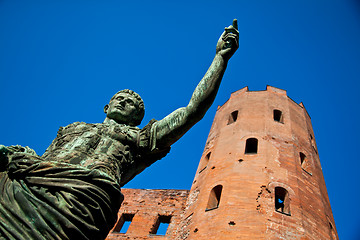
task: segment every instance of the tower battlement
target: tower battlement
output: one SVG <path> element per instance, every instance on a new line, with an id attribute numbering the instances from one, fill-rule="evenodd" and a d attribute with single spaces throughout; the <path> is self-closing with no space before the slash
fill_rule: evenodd
<path id="1" fill-rule="evenodd" d="M 217 107 L 217 109 L 219 109 L 223 106 L 233 97 L 235 97 L 240 94 L 249 93 L 266 92 L 270 92 L 272 93 L 281 95 L 286 96 L 292 101 L 296 104 L 297 104 L 297 103 L 287 95 L 287 91 L 282 89 L 267 85 L 265 90 L 249 90 L 248 86 L 247 86 L 232 93 L 231 94 L 229 100 L 228 100 L 222 105 Z M 301 101 L 298 105 L 302 108 L 304 108 L 309 117 L 311 117 L 310 116 L 306 110 L 306 109 L 303 103 Z"/>

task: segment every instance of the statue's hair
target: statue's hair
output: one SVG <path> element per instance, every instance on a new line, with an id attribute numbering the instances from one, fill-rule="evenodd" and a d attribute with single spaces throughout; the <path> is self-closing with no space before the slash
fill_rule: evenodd
<path id="1" fill-rule="evenodd" d="M 145 112 L 145 108 L 144 103 L 142 99 L 139 94 L 138 94 L 132 90 L 126 89 L 119 91 L 112 97 L 110 101 L 112 101 L 115 97 L 117 94 L 121 93 L 125 93 L 130 95 L 135 98 L 138 102 L 138 112 L 139 110 L 137 117 L 136 115 L 136 120 L 135 124 L 138 125 L 140 124 L 144 116 Z"/>

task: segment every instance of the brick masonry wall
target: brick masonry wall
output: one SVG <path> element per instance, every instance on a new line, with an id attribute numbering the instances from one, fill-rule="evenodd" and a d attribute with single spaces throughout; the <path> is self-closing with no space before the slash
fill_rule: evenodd
<path id="1" fill-rule="evenodd" d="M 174 239 L 177 232 L 177 227 L 180 223 L 180 215 L 184 210 L 189 191 L 187 190 L 160 190 L 138 189 L 122 189 L 125 198 L 118 214 L 118 224 L 121 224 L 121 218 L 123 214 L 133 214 L 133 219 L 126 233 L 119 233 L 121 226 L 115 226 L 106 239 L 109 240 L 118 240 L 129 239 L 133 240 L 156 239 Z M 170 222 L 165 236 L 156 235 L 151 233 L 154 229 L 159 218 L 159 216 L 171 216 Z"/>

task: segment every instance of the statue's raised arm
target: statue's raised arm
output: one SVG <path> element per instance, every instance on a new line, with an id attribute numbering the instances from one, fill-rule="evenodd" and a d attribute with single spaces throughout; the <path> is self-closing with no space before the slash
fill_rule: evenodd
<path id="1" fill-rule="evenodd" d="M 194 91 L 188 105 L 187 106 L 176 110 L 161 120 L 156 123 L 156 145 L 159 147 L 166 147 L 171 145 L 187 132 L 194 124 L 201 120 L 213 102 L 217 93 L 219 87 L 224 73 L 227 66 L 228 61 L 238 48 L 239 44 L 239 33 L 237 29 L 237 20 L 233 19 L 233 24 L 225 29 L 218 41 L 216 48 L 216 54 L 211 65 Z"/>
<path id="2" fill-rule="evenodd" d="M 232 25 L 225 29 L 217 44 L 215 57 L 210 67 L 196 88 L 187 107 L 178 109 L 160 121 L 151 120 L 143 129 L 137 127 L 143 118 L 145 109 L 141 97 L 133 91 L 126 89 L 115 94 L 104 108 L 106 117 L 103 123 L 91 124 L 80 122 L 76 122 L 64 127 L 60 127 L 56 137 L 43 155 L 39 156 L 30 148 L 17 145 L 8 147 L 0 145 L 0 239 L 36 240 L 41 239 L 81 239 L 104 240 L 117 221 L 118 213 L 123 197 L 120 188 L 147 167 L 167 154 L 171 145 L 201 119 L 211 105 L 216 95 L 228 61 L 238 47 L 238 35 L 236 19 Z"/>

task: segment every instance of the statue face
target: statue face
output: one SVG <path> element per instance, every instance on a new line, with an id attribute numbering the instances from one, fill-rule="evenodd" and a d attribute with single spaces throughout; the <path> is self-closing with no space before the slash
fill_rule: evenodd
<path id="1" fill-rule="evenodd" d="M 113 119 L 114 120 L 118 123 L 122 123 L 132 125 L 134 125 L 134 120 L 137 116 L 139 105 L 139 104 L 136 98 L 135 98 L 129 94 L 125 93 L 117 93 L 112 99 L 109 104 L 105 106 L 105 113 L 107 114 L 107 118 Z"/>

